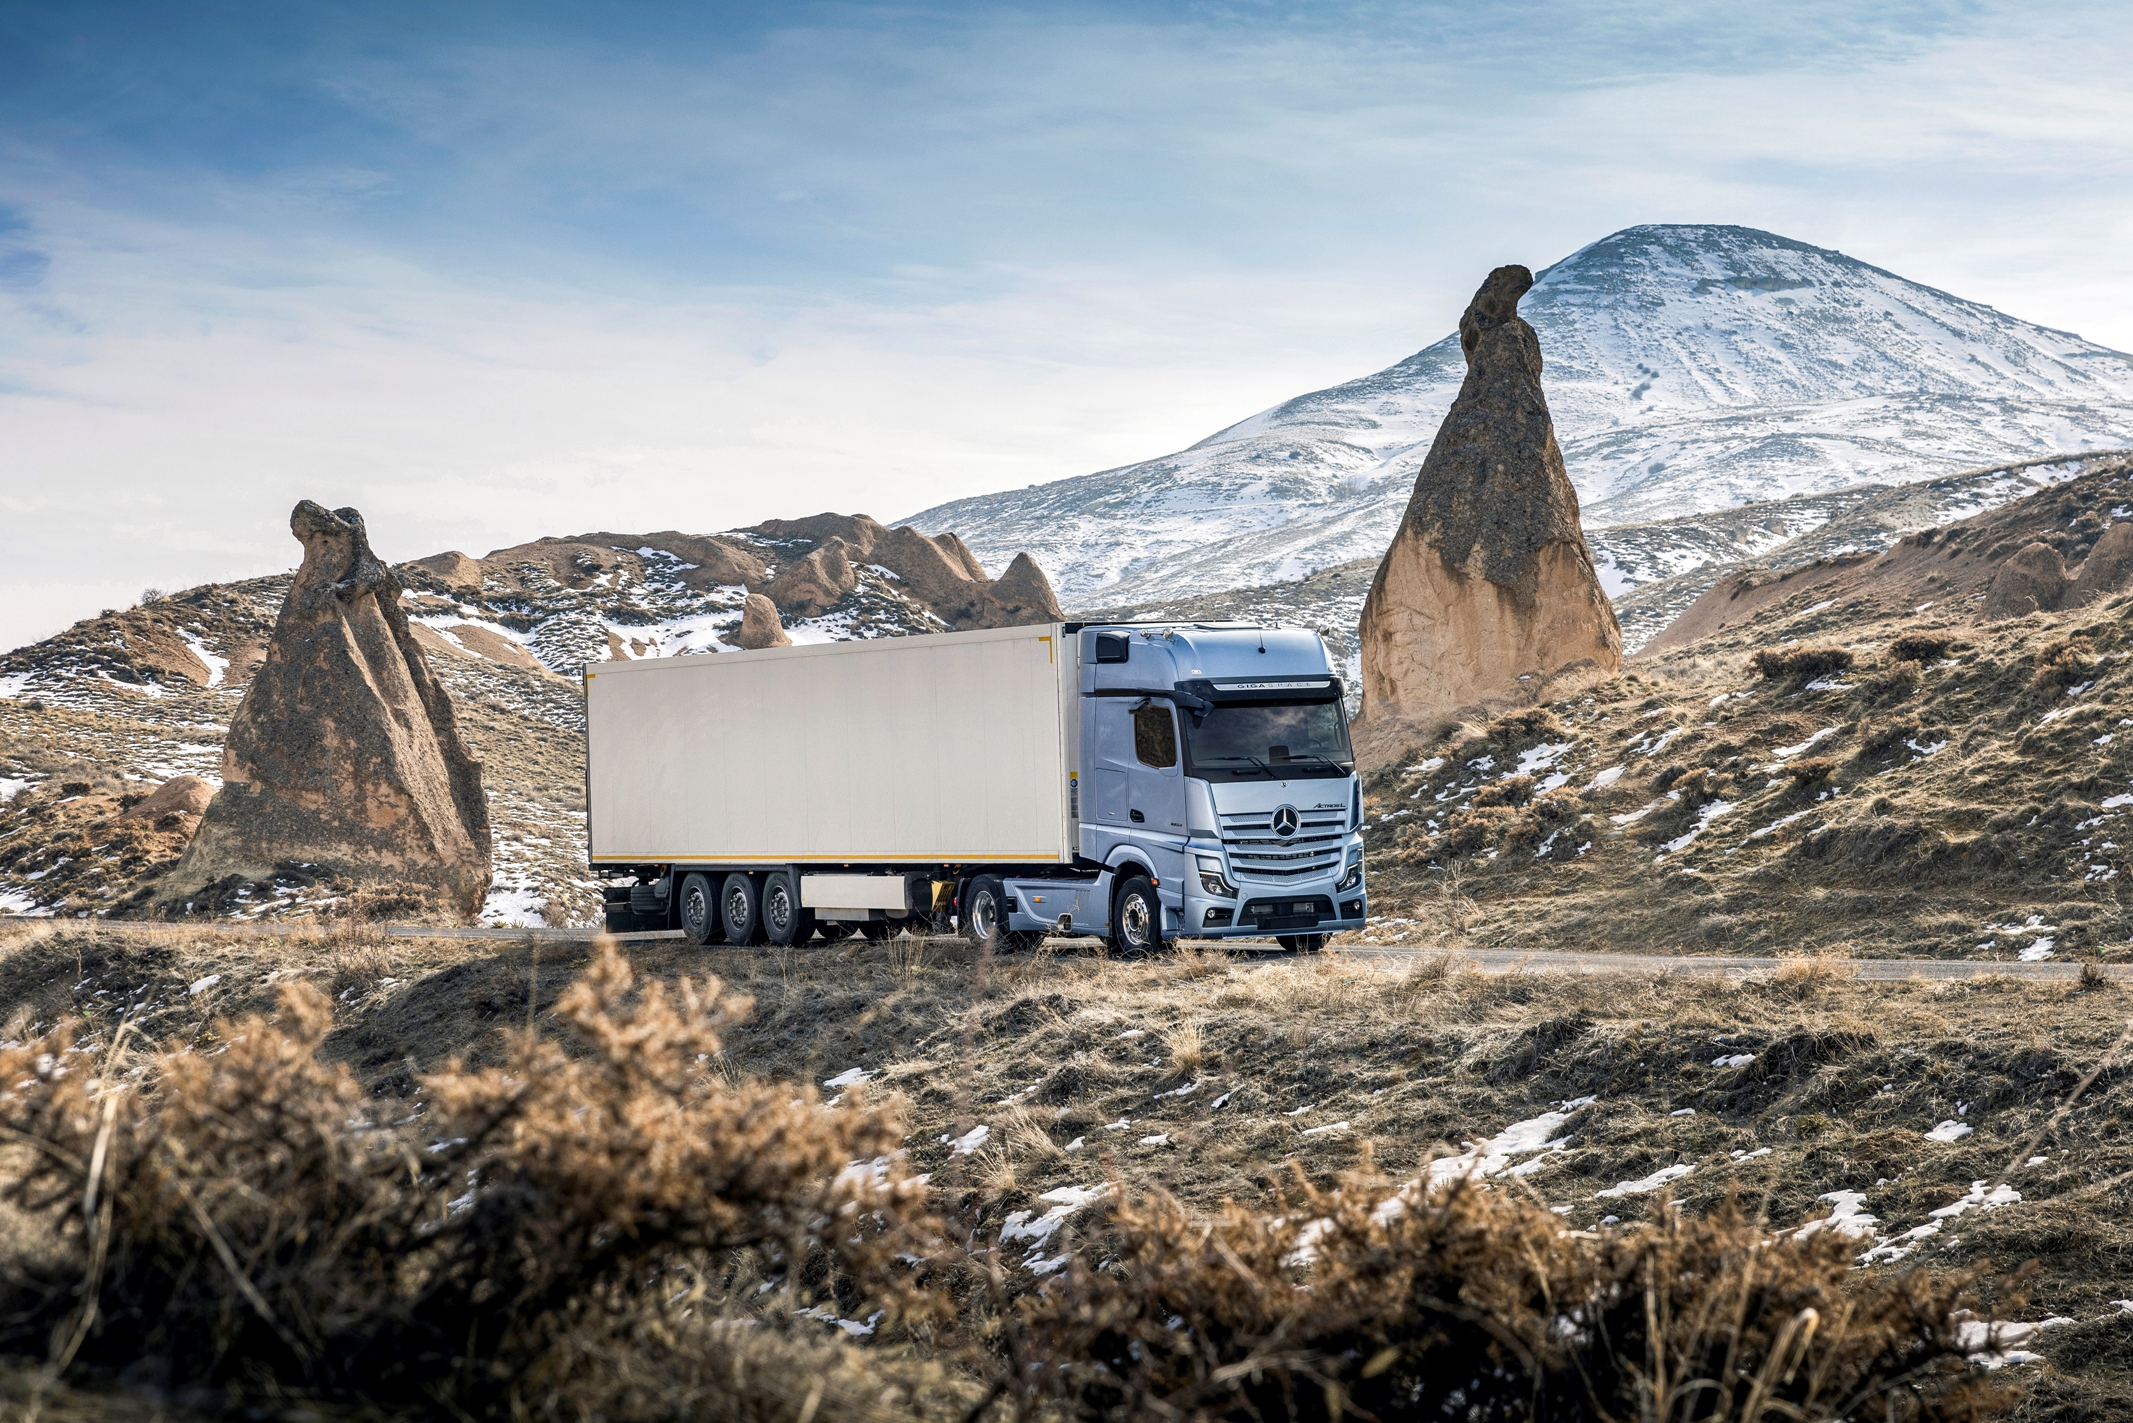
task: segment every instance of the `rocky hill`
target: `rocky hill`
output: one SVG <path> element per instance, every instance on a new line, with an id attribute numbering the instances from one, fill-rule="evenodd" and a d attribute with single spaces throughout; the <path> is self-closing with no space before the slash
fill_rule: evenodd
<path id="1" fill-rule="evenodd" d="M 1366 793 L 1378 868 L 1372 907 L 1387 917 L 1367 938 L 1429 940 L 1446 912 L 1472 914 L 1492 943 L 1765 953 L 1833 950 L 2009 959 L 2126 952 L 2133 924 L 2119 893 L 2133 858 L 2133 723 L 2132 468 L 2121 463 L 1976 517 L 1909 536 L 1882 554 L 1845 554 L 1790 570 L 1742 573 L 1711 589 L 1614 682 L 1583 696 L 1527 709 L 1431 746 L 1415 746 L 1375 777 Z M 2074 573 L 2050 609 L 2001 617 L 2007 582 L 2024 578 L 2039 545 Z"/>
<path id="2" fill-rule="evenodd" d="M 769 595 L 796 643 L 1018 624 L 1061 617 L 1042 569 L 1020 556 L 994 580 L 953 534 L 931 538 L 860 516 L 824 515 L 713 535 L 600 533 L 540 540 L 475 558 L 453 551 L 397 566 L 412 629 L 457 708 L 461 732 L 484 765 L 497 872 L 481 916 L 486 923 L 591 923 L 600 901 L 585 869 L 582 715 L 577 673 L 585 662 L 733 650 L 747 594 Z M 0 656 L 0 913 L 91 915 L 136 907 L 183 848 L 191 827 L 143 825 L 125 818 L 128 802 L 174 776 L 194 775 L 218 786 L 225 736 L 291 583 L 288 574 L 191 589 L 83 621 L 49 640 Z M 233 893 L 215 912 L 246 917 L 333 912 L 354 903 L 352 888 L 296 872 Z M 365 903 L 366 912 L 396 912 L 391 904 Z"/>
<path id="3" fill-rule="evenodd" d="M 1631 227 L 1592 244 L 1544 271 L 1520 308 L 1540 337 L 1548 399 L 1588 531 L 1858 486 L 1910 482 L 2076 450 L 2133 445 L 2133 358 L 1905 280 L 1840 253 L 1743 227 L 1693 225 Z M 1052 571 L 1068 604 L 1115 606 L 1295 580 L 1314 570 L 1381 553 L 1390 542 L 1418 466 L 1459 385 L 1464 364 L 1450 335 L 1383 371 L 1267 409 L 1178 453 L 1097 474 L 947 503 L 902 521 L 923 531 L 954 529 L 989 563 L 1025 548 Z M 1636 558 L 1614 566 L 1611 593 L 1654 575 Z"/>

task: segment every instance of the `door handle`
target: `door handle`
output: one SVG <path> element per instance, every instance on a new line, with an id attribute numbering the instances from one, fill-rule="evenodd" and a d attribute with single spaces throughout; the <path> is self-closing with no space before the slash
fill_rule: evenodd
<path id="1" fill-rule="evenodd" d="M 1145 823 L 1145 818 L 1142 811 L 1135 809 L 1129 811 L 1131 821 L 1136 824 Z"/>

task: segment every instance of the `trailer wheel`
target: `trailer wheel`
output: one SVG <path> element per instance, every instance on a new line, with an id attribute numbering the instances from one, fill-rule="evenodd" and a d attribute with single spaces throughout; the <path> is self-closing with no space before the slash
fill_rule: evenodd
<path id="1" fill-rule="evenodd" d="M 725 878 L 720 896 L 720 913 L 727 943 L 738 945 L 756 945 L 762 942 L 764 929 L 759 887 L 752 876 L 742 873 L 732 873 Z"/>
<path id="2" fill-rule="evenodd" d="M 762 886 L 760 902 L 765 936 L 770 944 L 782 946 L 804 943 L 813 936 L 816 926 L 814 912 L 802 906 L 791 875 L 780 870 L 767 876 Z"/>
<path id="3" fill-rule="evenodd" d="M 698 947 L 719 942 L 724 936 L 715 894 L 708 876 L 701 874 L 689 874 L 682 880 L 679 905 L 680 926 L 688 943 Z"/>
<path id="4" fill-rule="evenodd" d="M 1141 957 L 1161 950 L 1164 946 L 1162 936 L 1162 906 L 1154 885 L 1144 877 L 1136 876 L 1126 881 L 1119 893 L 1114 914 L 1113 945 L 1122 957 Z"/>
<path id="5" fill-rule="evenodd" d="M 817 924 L 817 932 L 826 943 L 840 942 L 854 933 L 857 926 L 850 921 L 828 920 L 820 920 Z"/>
<path id="6" fill-rule="evenodd" d="M 1326 936 L 1322 934 L 1308 934 L 1304 935 L 1276 935 L 1276 941 L 1278 946 L 1285 951 L 1293 953 L 1317 953 L 1322 951 Z"/>

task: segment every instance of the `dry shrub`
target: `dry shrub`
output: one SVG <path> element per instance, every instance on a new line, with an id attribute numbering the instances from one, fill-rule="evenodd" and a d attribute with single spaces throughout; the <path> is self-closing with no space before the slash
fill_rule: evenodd
<path id="1" fill-rule="evenodd" d="M 1765 679 L 1811 678 L 1847 670 L 1853 666 L 1854 656 L 1848 649 L 1833 647 L 1794 646 L 1759 650 L 1751 657 L 1751 665 Z"/>
<path id="2" fill-rule="evenodd" d="M 1198 1069 L 1204 1060 L 1205 1045 L 1202 1026 L 1197 1020 L 1189 1020 L 1164 1031 L 1162 1035 L 1168 1051 L 1168 1068 L 1173 1074 L 1181 1076 L 1192 1073 Z"/>
<path id="3" fill-rule="evenodd" d="M 1917 717 L 1902 716 L 1867 724 L 1862 728 L 1858 757 L 1862 759 L 1887 755 L 1903 747 L 1906 742 L 1916 737 L 1922 726 Z"/>
<path id="4" fill-rule="evenodd" d="M 417 1080 L 418 1102 L 367 1098 L 345 1067 L 320 1061 L 331 1005 L 307 984 L 284 987 L 279 1018 L 217 1024 L 220 1052 L 162 1051 L 128 1074 L 113 1047 L 99 1056 L 80 1051 L 69 1025 L 0 1055 L 0 1125 L 25 1151 L 0 1191 L 52 1227 L 43 1253 L 9 1260 L 0 1348 L 119 1365 L 150 1356 L 168 1360 L 175 1378 L 234 1388 L 323 1387 L 492 1415 L 558 1406 L 573 1339 L 604 1337 L 675 1295 L 714 1300 L 739 1270 L 829 1294 L 835 1308 L 922 1312 L 927 1305 L 892 1252 L 930 1253 L 936 1234 L 919 1209 L 920 1189 L 892 1164 L 901 1125 L 884 1111 L 819 1109 L 810 1090 L 728 1080 L 717 1070 L 722 1030 L 749 1006 L 710 982 L 634 991 L 629 965 L 609 943 L 554 1008 L 569 1044 L 508 1033 L 499 1065 L 473 1072 L 454 1064 Z"/>
<path id="5" fill-rule="evenodd" d="M 1912 662 L 1923 663 L 1941 660 L 1958 643 L 1952 636 L 1916 631 L 1911 631 L 1901 635 L 1892 641 L 1888 649 L 1888 657 L 1893 662 Z"/>
<path id="6" fill-rule="evenodd" d="M 2091 679 L 2096 668 L 2083 654 L 2086 650 L 2071 639 L 2057 639 L 2045 646 L 2037 655 L 2031 686 L 2040 690 L 2052 690 L 2075 685 Z"/>
<path id="7" fill-rule="evenodd" d="M 1876 703 L 1900 699 L 1915 694 L 1924 684 L 1919 664 L 1912 662 L 1897 662 L 1867 677 L 1860 685 L 1860 693 L 1867 701 Z"/>
<path id="8" fill-rule="evenodd" d="M 1833 958 L 1805 955 L 1786 955 L 1769 980 L 1770 985 L 1780 992 L 1796 998 L 1803 998 L 1847 980 L 1856 975 L 1856 968 Z"/>
<path id="9" fill-rule="evenodd" d="M 1519 812 L 1507 806 L 1470 807 L 1454 812 L 1448 817 L 1445 830 L 1436 849 L 1441 856 L 1456 858 L 1471 856 L 1495 844 L 1504 830 L 1518 818 Z"/>
<path id="10" fill-rule="evenodd" d="M 1785 767 L 1785 772 L 1797 788 L 1808 788 L 1828 781 L 1837 766 L 1833 759 L 1825 757 L 1807 757 L 1788 762 Z"/>
<path id="11" fill-rule="evenodd" d="M 1470 803 L 1470 807 L 1523 806 L 1533 798 L 1535 782 L 1531 775 L 1511 775 L 1484 787 L 1475 794 Z"/>
<path id="12" fill-rule="evenodd" d="M 334 919 L 360 924 L 382 924 L 386 922 L 441 923 L 461 922 L 459 911 L 447 903 L 436 889 L 427 885 L 399 883 L 376 883 L 349 887 L 327 912 Z"/>
<path id="13" fill-rule="evenodd" d="M 1955 1319 L 1968 1283 L 1916 1271 L 1855 1276 L 1854 1244 L 1834 1232 L 1776 1238 L 1729 1200 L 1701 1221 L 1656 1208 L 1651 1223 L 1600 1236 L 1566 1230 L 1557 1216 L 1505 1193 L 1462 1184 L 1432 1195 L 1360 1174 L 1321 1190 L 1300 1179 L 1274 1216 L 1230 1207 L 1203 1221 L 1163 1194 L 1119 1204 L 1109 1269 L 1075 1260 L 1061 1286 L 1023 1299 L 1009 1329 L 1016 1387 L 1029 1414 L 1056 1408 L 1084 1420 L 1324 1420 L 1373 1418 L 1735 1420 L 1745 1423 L 1868 1417 L 1938 1423 L 1987 1417 L 1999 1392 L 1969 1369 Z"/>

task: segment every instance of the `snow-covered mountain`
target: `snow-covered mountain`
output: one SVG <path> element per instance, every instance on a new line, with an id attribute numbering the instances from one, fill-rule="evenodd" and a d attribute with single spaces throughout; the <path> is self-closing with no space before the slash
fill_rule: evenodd
<path id="1" fill-rule="evenodd" d="M 1542 271 L 1520 310 L 1541 338 L 1547 393 L 1588 528 L 1637 523 L 1861 484 L 1906 482 L 2056 453 L 2133 444 L 2133 358 L 1935 290 L 1830 250 L 1737 226 L 1669 225 L 1626 228 Z M 1314 569 L 1381 553 L 1399 523 L 1416 471 L 1465 373 L 1455 333 L 1381 372 L 1285 402 L 1169 456 L 1073 479 L 947 503 L 902 520 L 926 533 L 954 531 L 991 567 L 1026 548 L 1045 567 L 1067 607 L 1108 606 L 1299 578 Z M 1654 576 L 1645 570 L 1607 569 L 1612 593 Z"/>

